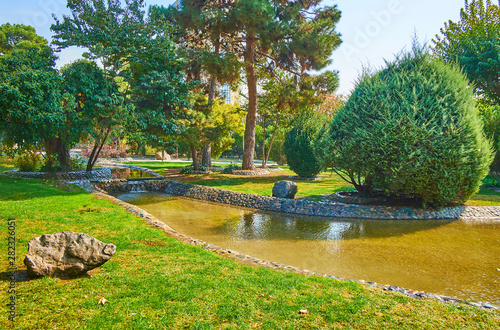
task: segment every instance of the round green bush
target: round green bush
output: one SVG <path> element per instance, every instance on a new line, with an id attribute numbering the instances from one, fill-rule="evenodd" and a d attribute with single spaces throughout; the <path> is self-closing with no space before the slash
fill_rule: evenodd
<path id="1" fill-rule="evenodd" d="M 314 145 L 320 128 L 317 123 L 316 123 L 311 120 L 301 120 L 298 124 L 293 127 L 285 136 L 283 147 L 287 162 L 291 170 L 295 172 L 299 177 L 310 178 L 317 176 L 321 169 L 321 164 L 314 151 Z"/>
<path id="2" fill-rule="evenodd" d="M 352 96 L 338 114 L 323 137 L 318 150 L 318 154 L 324 166 L 331 166 L 362 194 L 369 194 L 375 189 L 380 189 L 387 195 L 420 199 L 423 205 L 442 206 L 464 202 L 477 191 L 482 180 L 486 175 L 492 159 L 491 145 L 484 135 L 476 107 L 476 101 L 469 83 L 463 73 L 450 65 L 430 56 L 419 46 L 414 46 L 411 52 L 400 55 L 392 62 L 386 62 L 386 68 L 373 74 L 364 73 L 358 81 Z"/>

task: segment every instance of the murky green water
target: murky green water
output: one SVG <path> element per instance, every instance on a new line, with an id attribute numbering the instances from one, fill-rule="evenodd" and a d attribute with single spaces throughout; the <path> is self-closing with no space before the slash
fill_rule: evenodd
<path id="1" fill-rule="evenodd" d="M 230 249 L 259 258 L 346 278 L 358 279 L 399 286 L 411 289 L 500 304 L 500 223 L 473 224 L 461 221 L 426 220 L 412 221 L 346 220 L 290 215 L 260 211 L 254 211 L 156 193 L 142 193 L 117 196 L 123 200 L 139 206 L 181 233 Z"/>
<path id="2" fill-rule="evenodd" d="M 114 179 L 140 179 L 151 178 L 155 178 L 154 176 L 144 171 L 138 169 L 122 168 L 114 168 L 110 170 Z"/>

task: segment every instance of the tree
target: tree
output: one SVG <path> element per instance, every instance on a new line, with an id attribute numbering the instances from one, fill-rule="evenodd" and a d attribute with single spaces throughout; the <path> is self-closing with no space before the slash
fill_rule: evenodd
<path id="1" fill-rule="evenodd" d="M 102 138 L 105 132 L 116 126 L 121 121 L 120 117 L 115 117 L 116 112 L 115 108 L 117 101 L 114 96 L 118 94 L 118 85 L 104 73 L 102 69 L 98 67 L 96 63 L 83 59 L 81 59 L 63 67 L 61 70 L 64 80 L 62 91 L 72 96 L 75 101 L 75 106 L 67 109 L 65 123 L 64 136 L 66 139 L 71 138 L 71 141 L 79 141 L 84 138 L 91 137 L 96 141 Z M 91 171 L 97 160 L 96 148 L 94 145 L 94 149 L 89 158 L 87 165 L 87 171 Z"/>
<path id="2" fill-rule="evenodd" d="M 221 53 L 227 59 L 241 58 L 239 67 L 244 69 L 248 93 L 248 109 L 245 128 L 245 146 L 242 165 L 244 169 L 254 169 L 255 131 L 257 116 L 257 89 L 258 79 L 255 66 L 279 67 L 297 75 L 302 75 L 308 70 L 318 70 L 330 63 L 328 58 L 340 42 L 339 34 L 335 32 L 335 25 L 341 17 L 336 7 L 320 7 L 320 1 L 309 1 L 291 2 L 259 0 L 213 1 L 193 1 L 183 1 L 181 7 L 187 8 L 185 18 L 194 25 L 196 33 L 209 39 L 214 56 L 208 57 L 206 68 L 212 68 L 211 75 L 224 66 L 219 64 L 235 63 L 221 61 Z M 236 65 L 234 72 L 239 74 Z"/>
<path id="3" fill-rule="evenodd" d="M 437 35 L 433 41 L 435 53 L 444 60 L 451 63 L 458 63 L 470 80 L 474 82 L 477 95 L 481 95 L 495 103 L 500 105 L 500 10 L 499 5 L 493 4 L 491 0 L 465 0 L 465 7 L 461 9 L 459 22 L 448 21 L 441 30 L 441 36 Z"/>
<path id="4" fill-rule="evenodd" d="M 284 146 L 287 162 L 291 170 L 295 172 L 299 177 L 308 178 L 314 178 L 321 170 L 321 164 L 319 159 L 315 153 L 314 148 L 318 135 L 325 122 L 325 116 L 316 116 L 318 117 L 302 118 L 297 121 L 292 129 L 285 135 Z"/>
<path id="5" fill-rule="evenodd" d="M 328 71 L 316 76 L 303 75 L 298 77 L 279 69 L 273 69 L 267 76 L 267 80 L 263 87 L 263 92 L 258 96 L 259 104 L 259 113 L 262 119 L 264 132 L 263 133 L 263 140 L 266 141 L 266 132 L 267 124 L 273 123 L 273 129 L 266 154 L 266 143 L 263 141 L 262 156 L 263 161 L 262 167 L 266 167 L 277 132 L 281 129 L 287 131 L 297 118 L 304 117 L 308 114 L 317 115 L 321 113 L 317 111 L 330 94 L 334 92 L 338 87 L 338 76 L 337 72 Z"/>
<path id="6" fill-rule="evenodd" d="M 35 30 L 33 27 L 20 24 L 12 24 L 7 23 L 0 26 L 0 55 L 5 54 L 17 49 L 27 49 L 39 47 L 47 46 L 47 41 L 42 37 L 37 35 Z"/>
<path id="7" fill-rule="evenodd" d="M 193 79 L 202 82 L 199 88 L 208 96 L 208 105 L 206 111 L 209 116 L 216 98 L 216 84 L 232 83 L 239 79 L 239 66 L 236 53 L 227 51 L 230 47 L 227 42 L 230 25 L 225 13 L 232 4 L 232 1 L 184 0 L 174 6 L 170 6 L 166 9 L 162 7 L 155 8 L 170 23 L 179 26 L 175 33 L 177 42 L 182 45 L 184 57 L 187 61 L 186 69 L 187 75 Z M 211 166 L 211 141 L 207 141 L 203 148 L 202 163 Z"/>
<path id="8" fill-rule="evenodd" d="M 375 189 L 380 189 L 389 196 L 410 197 L 427 205 L 441 206 L 456 203 L 463 203 L 478 190 L 492 160 L 491 145 L 485 137 L 477 114 L 476 101 L 467 79 L 462 72 L 425 52 L 423 46 L 414 44 L 412 52 L 400 54 L 393 62 L 386 62 L 387 67 L 377 73 L 366 72 L 359 80 L 352 95 L 344 107 L 340 109 L 330 126 L 329 132 L 325 132 L 317 150 L 324 166 L 329 166 L 348 182 L 353 184 L 359 194 L 369 194 Z"/>
<path id="9" fill-rule="evenodd" d="M 258 0 L 239 0 L 234 3 L 234 7 L 228 12 L 239 36 L 234 39 L 242 54 L 248 93 L 248 110 L 245 128 L 245 145 L 242 165 L 243 169 L 254 169 L 253 163 L 255 140 L 255 130 L 257 115 L 257 89 L 258 79 L 255 66 L 265 61 L 267 66 L 279 67 L 296 75 L 302 75 L 308 70 L 318 70 L 330 63 L 329 58 L 332 52 L 341 43 L 339 34 L 335 32 L 335 24 L 340 20 L 340 13 L 335 6 L 331 7 L 319 7 L 320 1 L 289 2 Z"/>
<path id="10" fill-rule="evenodd" d="M 178 129 L 172 122 L 180 112 L 179 108 L 184 106 L 189 85 L 184 82 L 179 71 L 182 63 L 174 53 L 174 47 L 169 38 L 170 27 L 165 24 L 160 24 L 152 17 L 145 17 L 144 0 L 127 0 L 124 8 L 119 0 L 68 0 L 68 7 L 72 12 L 72 16 L 63 16 L 62 21 L 57 20 L 51 28 L 55 33 L 53 42 L 60 50 L 73 45 L 89 49 L 84 55 L 88 59 L 102 64 L 106 79 L 112 80 L 120 88 L 109 90 L 108 97 L 113 99 L 111 111 L 107 111 L 94 135 L 95 142 L 86 170 L 91 170 L 105 142 L 115 128 L 122 124 L 123 120 L 129 117 L 137 122 L 137 127 L 147 130 L 157 129 L 153 134 L 167 134 Z M 133 111 L 135 106 L 139 108 L 138 112 Z"/>
<path id="11" fill-rule="evenodd" d="M 481 116 L 485 126 L 487 135 L 493 141 L 497 150 L 495 158 L 492 164 L 491 171 L 498 172 L 500 168 L 500 155 L 497 142 L 500 138 L 500 128 L 496 125 L 498 121 L 496 108 L 500 105 L 500 7 L 489 0 L 465 1 L 465 7 L 461 9 L 459 22 L 448 21 L 441 30 L 441 36 L 437 35 L 434 41 L 434 53 L 447 62 L 456 63 L 462 68 L 469 79 L 473 82 L 473 86 L 481 104 Z"/>
<path id="12" fill-rule="evenodd" d="M 48 167 L 54 167 L 53 153 L 58 151 L 52 147 L 54 139 L 58 139 L 58 134 L 62 131 L 64 120 L 64 112 L 60 88 L 62 79 L 54 68 L 56 58 L 48 46 L 37 47 L 16 49 L 0 56 L 0 131 L 4 131 L 6 144 L 12 146 L 17 145 L 17 151 L 20 152 L 45 146 Z M 66 106 L 71 106 L 71 100 L 67 99 Z M 63 162 L 64 156 L 59 155 L 59 160 Z"/>
<path id="13" fill-rule="evenodd" d="M 232 137 L 232 133 L 241 129 L 242 110 L 238 106 L 224 103 L 216 99 L 208 112 L 209 107 L 208 100 L 203 93 L 193 93 L 194 100 L 190 103 L 194 104 L 188 109 L 186 119 L 179 121 L 185 126 L 185 130 L 181 135 L 181 140 L 189 145 L 193 162 L 194 170 L 198 170 L 199 164 L 199 151 L 205 145 L 210 142 L 213 146 L 214 155 L 220 156 L 226 150 L 230 149 L 234 141 Z"/>

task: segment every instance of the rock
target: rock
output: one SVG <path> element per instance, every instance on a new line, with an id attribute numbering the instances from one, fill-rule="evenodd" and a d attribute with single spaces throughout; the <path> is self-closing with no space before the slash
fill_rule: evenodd
<path id="1" fill-rule="evenodd" d="M 71 277 L 83 274 L 90 270 L 100 266 L 110 259 L 116 250 L 115 245 L 104 243 L 84 233 L 64 232 L 57 232 L 59 233 L 45 235 L 32 239 L 28 244 L 28 252 L 23 262 L 27 266 L 29 275 L 34 276 Z"/>
<path id="2" fill-rule="evenodd" d="M 296 183 L 292 181 L 284 180 L 282 181 L 276 182 L 273 187 L 272 194 L 273 197 L 276 197 L 293 199 L 298 190 Z"/>
<path id="3" fill-rule="evenodd" d="M 159 152 L 155 154 L 155 159 L 158 160 L 164 160 L 169 161 L 171 160 L 171 156 L 167 153 L 166 152 L 163 154 L 163 158 L 162 159 L 162 154 L 163 153 Z"/>

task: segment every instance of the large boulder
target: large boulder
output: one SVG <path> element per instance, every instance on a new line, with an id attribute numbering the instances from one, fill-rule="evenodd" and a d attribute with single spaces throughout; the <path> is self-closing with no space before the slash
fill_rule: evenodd
<path id="1" fill-rule="evenodd" d="M 100 266 L 110 259 L 116 250 L 115 245 L 104 243 L 84 233 L 64 232 L 57 232 L 59 233 L 45 235 L 32 239 L 28 244 L 28 252 L 23 262 L 27 266 L 29 275 L 34 276 L 74 277 Z"/>
<path id="2" fill-rule="evenodd" d="M 161 152 L 159 152 L 155 154 L 155 159 L 158 160 L 164 160 L 169 161 L 171 160 L 171 156 L 167 153 L 165 153 L 164 152 L 163 157 Z"/>
<path id="3" fill-rule="evenodd" d="M 277 197 L 284 198 L 294 199 L 296 193 L 297 193 L 298 189 L 296 183 L 292 181 L 287 180 L 283 180 L 283 181 L 276 182 L 273 187 L 272 194 L 273 197 Z"/>

